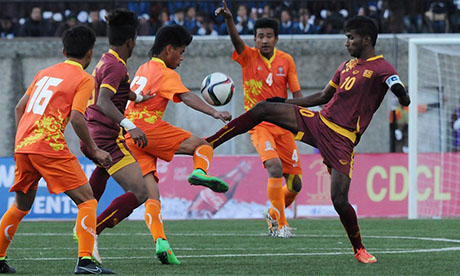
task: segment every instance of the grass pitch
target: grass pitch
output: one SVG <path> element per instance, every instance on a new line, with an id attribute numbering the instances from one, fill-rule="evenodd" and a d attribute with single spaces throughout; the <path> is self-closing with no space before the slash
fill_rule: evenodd
<path id="1" fill-rule="evenodd" d="M 161 264 L 154 254 L 153 240 L 143 221 L 125 221 L 113 229 L 106 229 L 99 238 L 99 250 L 104 262 L 104 266 L 114 270 L 119 275 L 460 275 L 460 219 L 430 220 L 375 219 L 360 219 L 360 225 L 364 243 L 368 250 L 378 258 L 378 264 L 362 264 L 357 262 L 353 256 L 350 244 L 343 228 L 338 219 L 290 220 L 290 226 L 296 228 L 295 237 L 288 239 L 271 238 L 266 235 L 266 224 L 264 220 L 206 220 L 164 221 L 165 227 L 170 244 L 181 264 L 174 266 Z M 72 239 L 73 222 L 22 222 L 8 252 L 9 264 L 16 268 L 18 275 L 72 275 L 76 261 L 77 245 Z"/>

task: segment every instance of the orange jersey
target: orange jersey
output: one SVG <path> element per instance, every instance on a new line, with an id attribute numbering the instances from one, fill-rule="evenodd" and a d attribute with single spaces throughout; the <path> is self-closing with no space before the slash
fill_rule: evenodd
<path id="1" fill-rule="evenodd" d="M 156 96 L 144 102 L 134 104 L 134 102 L 130 102 L 125 112 L 125 116 L 136 124 L 137 127 L 144 130 L 148 129 L 153 126 L 156 121 L 161 120 L 166 109 L 167 105 L 170 100 L 174 102 L 181 102 L 181 101 L 177 94 L 188 92 L 190 91 L 184 86 L 178 73 L 168 67 L 161 59 L 154 58 L 140 66 L 131 84 L 131 90 L 138 94 L 144 91 L 150 91 L 150 94 L 154 94 Z"/>
<path id="2" fill-rule="evenodd" d="M 293 58 L 288 54 L 275 48 L 273 56 L 269 60 L 260 54 L 259 50 L 246 45 L 246 47 L 240 55 L 235 51 L 233 53 L 233 59 L 241 65 L 243 74 L 244 105 L 246 111 L 250 109 L 259 102 L 271 97 L 282 97 L 287 98 L 287 84 L 291 92 L 299 91 L 300 87 L 297 76 L 296 67 Z"/>
<path id="3" fill-rule="evenodd" d="M 26 92 L 29 97 L 24 113 L 19 122 L 15 143 L 15 153 L 36 153 L 48 156 L 57 156 L 66 157 L 72 155 L 67 146 L 64 136 L 64 130 L 69 120 L 71 111 L 74 110 L 85 113 L 87 103 L 94 88 L 95 83 L 93 77 L 83 70 L 83 68 L 79 63 L 68 60 L 63 63 L 60 63 L 40 71 L 36 76 Z"/>

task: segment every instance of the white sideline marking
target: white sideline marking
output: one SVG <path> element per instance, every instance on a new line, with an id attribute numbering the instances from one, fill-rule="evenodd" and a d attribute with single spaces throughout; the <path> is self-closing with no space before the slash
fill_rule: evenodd
<path id="1" fill-rule="evenodd" d="M 353 255 L 349 252 L 313 252 L 311 253 L 275 253 L 253 254 L 231 254 L 199 255 L 177 255 L 178 259 L 191 258 L 206 258 L 239 257 L 263 257 L 286 256 L 318 256 L 341 255 Z M 446 248 L 420 249 L 415 249 L 400 251 L 372 251 L 380 254 L 391 254 L 414 253 L 427 253 L 443 251 L 459 251 L 460 247 L 450 247 Z M 16 259 L 11 259 L 9 260 L 21 261 L 19 260 L 32 261 L 52 261 L 69 260 L 73 260 L 76 258 L 20 258 Z M 123 256 L 121 257 L 104 257 L 104 259 L 109 260 L 132 259 L 151 259 L 155 256 L 139 256 L 137 257 Z"/>

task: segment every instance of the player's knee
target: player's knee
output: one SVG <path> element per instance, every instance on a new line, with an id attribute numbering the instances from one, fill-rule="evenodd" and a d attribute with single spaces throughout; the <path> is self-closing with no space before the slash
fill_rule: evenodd
<path id="1" fill-rule="evenodd" d="M 260 119 L 264 119 L 266 116 L 269 109 L 269 103 L 265 102 L 267 101 L 262 101 L 258 103 L 251 109 L 251 111 L 256 117 Z"/>
<path id="2" fill-rule="evenodd" d="M 282 166 L 281 162 L 278 158 L 275 158 L 265 161 L 265 166 L 269 174 L 269 177 L 274 178 L 281 178 L 283 175 L 282 170 Z"/>
<path id="3" fill-rule="evenodd" d="M 137 186 L 133 187 L 131 192 L 136 196 L 136 198 L 140 204 L 144 203 L 147 200 L 148 196 L 148 192 L 145 186 L 146 185 L 135 185 Z"/>
<path id="4" fill-rule="evenodd" d="M 346 197 L 339 195 L 332 195 L 332 199 L 333 205 L 335 209 L 339 214 L 343 212 L 342 211 L 346 209 L 348 205 L 348 200 Z"/>

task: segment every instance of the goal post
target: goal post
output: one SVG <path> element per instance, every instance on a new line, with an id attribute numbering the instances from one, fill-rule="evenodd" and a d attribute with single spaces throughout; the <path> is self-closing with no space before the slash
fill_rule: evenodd
<path id="1" fill-rule="evenodd" d="M 453 114 L 460 111 L 460 38 L 451 38 L 434 37 L 430 38 L 410 38 L 408 46 L 408 87 L 411 103 L 409 110 L 408 141 L 409 150 L 408 159 L 408 180 L 409 184 L 408 199 L 408 219 L 433 218 L 455 216 L 460 216 L 460 153 L 454 144 L 458 142 L 455 135 L 460 134 L 460 129 L 457 134 L 453 127 Z"/>

